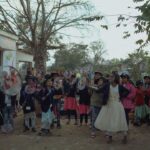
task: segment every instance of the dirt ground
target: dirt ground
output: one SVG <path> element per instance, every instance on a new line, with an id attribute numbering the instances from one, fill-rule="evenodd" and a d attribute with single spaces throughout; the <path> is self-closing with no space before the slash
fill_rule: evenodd
<path id="1" fill-rule="evenodd" d="M 150 150 L 150 144 L 149 146 L 150 138 L 150 127 L 144 125 L 141 127 L 135 127 L 131 126 L 129 132 L 128 144 L 124 145 L 121 142 L 121 138 L 123 137 L 119 134 L 114 135 L 114 139 L 112 144 L 107 144 L 106 141 L 104 134 L 101 131 L 97 132 L 97 137 L 94 139 L 90 138 L 90 130 L 88 126 L 84 126 L 80 127 L 73 125 L 73 120 L 71 125 L 66 125 L 65 122 L 67 120 L 62 120 L 62 128 L 60 129 L 53 129 L 52 131 L 53 135 L 48 137 L 41 137 L 36 134 L 38 133 L 31 133 L 30 130 L 27 134 L 22 132 L 23 128 L 22 129 L 23 116 L 21 115 L 15 119 L 15 130 L 12 134 L 7 135 L 0 133 L 0 150 Z M 40 121 L 41 120 L 37 119 L 37 129 L 39 132 L 40 128 Z"/>

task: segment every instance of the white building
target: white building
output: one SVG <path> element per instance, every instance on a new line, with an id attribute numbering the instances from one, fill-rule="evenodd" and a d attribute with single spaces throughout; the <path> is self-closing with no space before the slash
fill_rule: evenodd
<path id="1" fill-rule="evenodd" d="M 18 39 L 18 37 L 14 35 L 0 30 L 0 66 L 4 69 L 2 70 L 7 70 L 5 69 L 9 67 L 7 66 L 12 66 L 18 69 L 22 75 L 26 74 L 26 72 L 27 68 L 31 68 L 34 67 L 33 55 L 23 52 L 19 51 L 17 51 L 16 42 Z"/>
<path id="2" fill-rule="evenodd" d="M 3 69 L 7 66 L 11 66 L 16 67 L 16 41 L 18 40 L 17 36 L 14 35 L 0 30 L 0 66 L 4 67 L 3 68 Z"/>

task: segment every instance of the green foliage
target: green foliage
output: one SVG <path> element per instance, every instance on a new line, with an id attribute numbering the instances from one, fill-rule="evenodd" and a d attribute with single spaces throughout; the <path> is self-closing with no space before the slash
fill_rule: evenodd
<path id="1" fill-rule="evenodd" d="M 101 67 L 104 60 L 103 56 L 106 51 L 104 50 L 104 46 L 102 42 L 100 41 L 93 41 L 95 42 L 91 42 L 89 45 L 79 44 L 72 43 L 64 47 L 56 52 L 54 56 L 55 62 L 52 67 L 53 68 L 63 68 L 69 70 L 73 70 L 77 68 L 79 68 L 86 67 L 90 65 L 95 70 Z"/>
<path id="2" fill-rule="evenodd" d="M 120 72 L 125 71 L 125 70 L 129 72 L 131 76 L 131 79 L 134 81 L 141 79 L 142 79 L 143 74 L 150 74 L 150 57 L 148 51 L 137 49 L 139 50 L 135 50 L 133 53 L 129 53 L 127 58 L 125 59 L 116 59 L 116 58 L 109 60 L 105 61 L 100 67 L 100 70 L 104 73 L 110 73 L 115 70 Z"/>
<path id="3" fill-rule="evenodd" d="M 144 41 L 141 39 L 137 41 L 136 40 L 136 44 L 137 44 L 141 45 Z"/>
<path id="4" fill-rule="evenodd" d="M 116 27 L 120 27 L 120 23 L 116 25 Z"/>
<path id="5" fill-rule="evenodd" d="M 138 16 L 136 16 L 120 15 L 118 18 L 118 22 L 119 22 L 117 26 L 115 27 L 119 27 L 121 23 L 123 23 L 127 21 L 130 20 L 136 23 L 133 23 L 135 30 L 134 32 L 135 34 L 144 33 L 148 36 L 147 37 L 145 41 L 140 39 L 137 42 L 136 40 L 136 44 L 140 45 L 140 48 L 142 48 L 147 45 L 150 41 L 150 0 L 133 0 L 136 4 L 137 2 L 137 7 L 134 8 L 140 13 Z M 130 36 L 130 35 L 131 34 L 126 32 L 124 36 L 122 37 L 127 38 Z M 129 22 L 125 23 L 127 24 Z"/>
<path id="6" fill-rule="evenodd" d="M 88 48 L 89 54 L 89 59 L 91 59 L 91 64 L 93 65 L 93 69 L 95 70 L 99 68 L 102 64 L 104 60 L 103 56 L 106 52 L 106 50 L 104 48 L 104 44 L 100 41 L 93 41 L 95 42 L 91 42 Z"/>
<path id="7" fill-rule="evenodd" d="M 103 19 L 105 17 L 103 16 L 99 16 L 95 15 L 97 16 L 92 16 L 84 18 L 85 21 L 90 21 L 88 22 L 94 21 L 98 21 Z"/>
<path id="8" fill-rule="evenodd" d="M 19 38 L 19 43 L 24 45 L 26 50 L 27 48 L 34 56 L 35 66 L 37 70 L 41 70 L 41 69 L 45 72 L 47 54 L 47 50 L 54 48 L 56 44 L 57 49 L 60 44 L 61 47 L 60 40 L 63 37 L 59 34 L 66 35 L 62 29 L 74 28 L 79 29 L 87 29 L 88 25 L 84 18 L 88 18 L 91 14 L 92 5 L 86 0 L 15 0 L 15 2 L 11 0 L 5 0 L 0 6 L 0 27 L 3 21 L 2 27 L 8 31 L 18 36 Z M 95 17 L 99 19 L 103 17 Z"/>
<path id="9" fill-rule="evenodd" d="M 125 39 L 131 36 L 129 32 L 124 32 L 124 34 L 123 38 Z"/>
<path id="10" fill-rule="evenodd" d="M 123 65 L 124 60 L 122 59 L 113 58 L 113 59 L 105 61 L 106 62 L 102 65 L 102 69 L 105 74 L 109 74 L 113 71 L 118 71 L 121 69 L 119 68 L 122 63 Z"/>
<path id="11" fill-rule="evenodd" d="M 70 44 L 62 49 L 58 50 L 55 54 L 54 56 L 55 62 L 52 67 L 53 68 L 63 68 L 67 70 L 73 70 L 80 67 L 87 65 L 88 63 L 87 49 L 87 45 L 79 44 L 72 43 L 74 44 Z"/>
<path id="12" fill-rule="evenodd" d="M 101 25 L 101 27 L 107 30 L 108 30 L 108 26 L 106 25 Z"/>
<path id="13" fill-rule="evenodd" d="M 125 19 L 126 18 L 122 15 L 121 14 L 118 18 L 118 21 L 124 21 Z"/>
<path id="14" fill-rule="evenodd" d="M 129 66 L 127 67 L 131 69 L 129 71 L 134 80 L 135 81 L 141 79 L 142 75 L 142 73 L 146 73 L 144 72 L 150 73 L 148 70 L 149 70 L 148 67 L 149 69 L 148 65 L 149 67 L 150 57 L 147 55 L 150 54 L 146 51 L 142 50 L 136 50 L 135 52 L 128 54 L 128 58 L 125 61 L 125 63 Z"/>

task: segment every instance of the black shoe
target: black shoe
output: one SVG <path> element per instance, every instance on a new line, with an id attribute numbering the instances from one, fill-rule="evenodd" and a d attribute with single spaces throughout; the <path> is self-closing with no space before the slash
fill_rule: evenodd
<path id="1" fill-rule="evenodd" d="M 47 129 L 45 129 L 45 133 L 48 134 L 50 131 Z"/>
<path id="2" fill-rule="evenodd" d="M 38 135 L 43 136 L 51 136 L 52 134 L 48 129 L 44 129 L 43 131 L 38 134 Z"/>
<path id="3" fill-rule="evenodd" d="M 50 126 L 51 130 L 52 129 L 54 128 L 54 124 L 52 123 Z"/>
<path id="4" fill-rule="evenodd" d="M 140 127 L 141 125 L 141 123 L 140 122 L 136 122 L 135 121 L 134 126 Z"/>
<path id="5" fill-rule="evenodd" d="M 108 136 L 107 142 L 108 144 L 112 143 L 112 136 Z"/>
<path id="6" fill-rule="evenodd" d="M 61 127 L 60 123 L 59 125 L 58 123 L 57 128 L 60 129 Z"/>
<path id="7" fill-rule="evenodd" d="M 42 128 L 41 128 L 40 132 L 44 132 L 46 130 Z"/>
<path id="8" fill-rule="evenodd" d="M 147 123 L 148 126 L 150 126 L 150 119 L 148 119 L 146 123 Z"/>
<path id="9" fill-rule="evenodd" d="M 41 131 L 37 134 L 40 136 L 45 136 L 46 134 L 46 129 L 41 129 Z"/>
<path id="10" fill-rule="evenodd" d="M 36 129 L 34 128 L 32 128 L 32 132 L 36 132 Z"/>
<path id="11" fill-rule="evenodd" d="M 22 131 L 25 132 L 31 130 L 27 127 L 24 127 L 26 128 Z"/>
<path id="12" fill-rule="evenodd" d="M 123 140 L 122 141 L 123 144 L 127 144 L 127 136 L 124 136 Z"/>

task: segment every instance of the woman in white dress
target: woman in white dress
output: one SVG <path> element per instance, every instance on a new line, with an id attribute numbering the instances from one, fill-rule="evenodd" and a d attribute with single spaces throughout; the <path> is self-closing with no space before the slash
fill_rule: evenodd
<path id="1" fill-rule="evenodd" d="M 124 110 L 121 100 L 122 98 L 127 96 L 129 92 L 129 91 L 119 84 L 119 78 L 120 78 L 118 74 L 115 73 L 110 76 L 110 83 L 109 83 L 103 87 L 102 91 L 103 93 L 103 104 L 104 104 L 95 122 L 95 127 L 101 130 L 106 132 L 108 137 L 108 141 L 106 142 L 111 143 L 112 141 L 112 134 L 118 132 L 123 132 L 124 134 L 123 143 L 126 143 L 127 141 L 127 134 L 128 128 Z"/>

